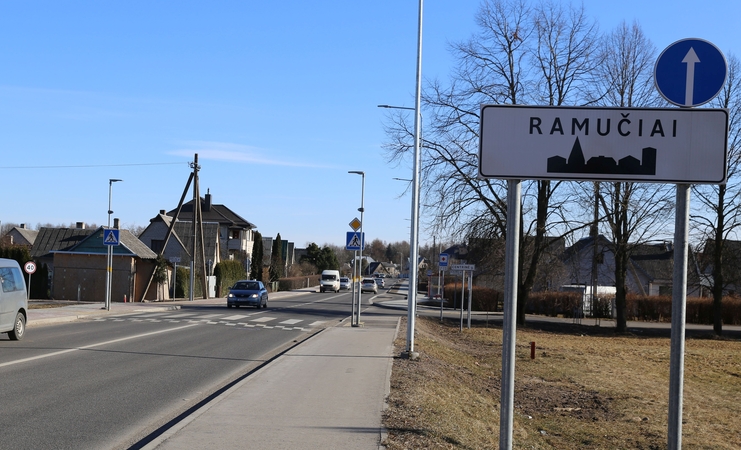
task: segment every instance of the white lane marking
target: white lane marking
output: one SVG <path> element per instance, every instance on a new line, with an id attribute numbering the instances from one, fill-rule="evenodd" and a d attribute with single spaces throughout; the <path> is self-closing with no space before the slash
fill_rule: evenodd
<path id="1" fill-rule="evenodd" d="M 313 327 L 321 325 L 327 321 L 316 321 L 308 325 L 309 327 Z"/>
<path id="2" fill-rule="evenodd" d="M 234 315 L 230 316 L 221 318 L 221 320 L 228 321 L 230 321 L 242 319 L 249 316 L 246 315 Z"/>
<path id="3" fill-rule="evenodd" d="M 251 321 L 258 322 L 266 322 L 271 321 L 276 319 L 277 318 L 269 317 L 260 317 L 262 318 L 252 319 L 251 320 Z"/>
<path id="4" fill-rule="evenodd" d="M 221 316 L 224 314 L 209 314 L 207 315 L 199 315 L 198 318 L 201 319 L 208 319 Z"/>
<path id="5" fill-rule="evenodd" d="M 180 330 L 198 325 L 197 324 L 193 324 L 165 330 L 161 330 L 127 337 L 102 342 L 85 346 L 68 349 L 42 355 L 11 361 L 4 363 L 0 363 L 0 368 L 17 364 L 60 355 L 73 352 L 121 342 L 134 339 Z"/>
<path id="6" fill-rule="evenodd" d="M 303 321 L 304 320 L 294 319 L 288 319 L 290 320 L 286 320 L 279 323 L 282 324 L 289 325 L 293 325 L 295 324 Z"/>
<path id="7" fill-rule="evenodd" d="M 178 314 L 174 314 L 163 317 L 166 318 L 180 318 L 192 316 L 197 314 L 195 313 L 180 313 Z"/>

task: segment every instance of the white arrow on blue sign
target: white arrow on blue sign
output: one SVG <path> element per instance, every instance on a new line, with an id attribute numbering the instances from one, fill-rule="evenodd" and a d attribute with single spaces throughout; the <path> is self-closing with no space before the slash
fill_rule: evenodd
<path id="1" fill-rule="evenodd" d="M 683 39 L 672 44 L 663 51 L 656 62 L 654 73 L 656 86 L 659 92 L 667 101 L 678 106 L 687 107 L 698 106 L 708 102 L 717 96 L 725 83 L 727 72 L 727 64 L 724 56 L 720 50 L 710 42 L 699 39 Z"/>

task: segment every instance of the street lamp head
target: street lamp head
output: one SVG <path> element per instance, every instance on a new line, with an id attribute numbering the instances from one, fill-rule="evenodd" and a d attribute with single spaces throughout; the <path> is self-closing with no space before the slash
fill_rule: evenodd
<path id="1" fill-rule="evenodd" d="M 416 108 L 401 106 L 395 106 L 384 104 L 378 105 L 379 108 L 398 109 L 410 110 L 414 111 L 415 109 Z"/>
<path id="2" fill-rule="evenodd" d="M 121 179 L 109 179 L 109 184 L 112 184 L 114 182 L 120 182 L 124 180 Z"/>
<path id="3" fill-rule="evenodd" d="M 363 176 L 364 176 L 364 171 L 348 171 L 348 173 L 353 174 L 357 174 Z"/>

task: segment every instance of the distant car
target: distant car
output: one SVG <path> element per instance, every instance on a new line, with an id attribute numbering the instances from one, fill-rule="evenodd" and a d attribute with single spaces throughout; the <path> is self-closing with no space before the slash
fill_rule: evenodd
<path id="1" fill-rule="evenodd" d="M 374 278 L 374 280 L 375 282 L 379 288 L 384 288 L 385 286 L 385 282 L 383 278 L 381 277 Z"/>
<path id="2" fill-rule="evenodd" d="M 340 289 L 349 290 L 351 287 L 351 283 L 349 278 L 347 277 L 341 277 L 340 280 Z"/>
<path id="3" fill-rule="evenodd" d="M 371 278 L 364 278 L 361 283 L 361 292 L 370 292 L 377 293 L 377 285 L 375 280 Z"/>
<path id="4" fill-rule="evenodd" d="M 227 307 L 230 308 L 233 306 L 254 306 L 257 308 L 267 308 L 268 298 L 268 293 L 264 285 L 261 281 L 253 280 L 239 280 L 229 290 L 227 297 Z"/>

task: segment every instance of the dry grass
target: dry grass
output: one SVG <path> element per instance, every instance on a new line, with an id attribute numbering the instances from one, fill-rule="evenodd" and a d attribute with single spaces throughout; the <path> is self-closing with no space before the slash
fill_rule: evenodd
<path id="1" fill-rule="evenodd" d="M 586 335 L 570 332 L 541 331 L 526 328 L 517 330 L 517 355 L 515 384 L 514 447 L 520 449 L 664 449 L 667 445 L 668 391 L 670 340 L 663 337 L 644 338 L 627 335 Z M 417 361 L 396 359 L 393 366 L 389 403 L 384 422 L 389 434 L 386 444 L 389 449 L 451 448 L 476 449 L 498 448 L 502 329 L 476 328 L 459 332 L 457 323 L 441 325 L 436 319 L 420 318 L 417 322 L 415 349 L 422 357 Z M 741 443 L 741 341 L 689 338 L 686 343 L 685 363 L 683 447 L 689 449 L 739 449 Z M 396 343 L 398 353 L 405 348 L 405 331 Z M 536 342 L 536 359 L 530 360 L 530 341 Z"/>

